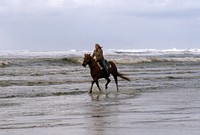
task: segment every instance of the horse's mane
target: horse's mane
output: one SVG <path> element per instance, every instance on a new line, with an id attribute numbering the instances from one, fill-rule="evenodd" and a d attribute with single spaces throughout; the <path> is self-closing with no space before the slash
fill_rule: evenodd
<path id="1" fill-rule="evenodd" d="M 89 57 L 94 60 L 94 59 L 91 54 L 85 54 L 84 53 L 85 57 Z"/>

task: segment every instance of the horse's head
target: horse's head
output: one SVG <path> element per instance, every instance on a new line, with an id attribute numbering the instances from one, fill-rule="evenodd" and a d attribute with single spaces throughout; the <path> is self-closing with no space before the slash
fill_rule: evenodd
<path id="1" fill-rule="evenodd" d="M 92 58 L 90 54 L 84 54 L 84 58 L 83 61 L 82 66 L 87 67 L 85 66 L 91 62 L 91 58 Z"/>

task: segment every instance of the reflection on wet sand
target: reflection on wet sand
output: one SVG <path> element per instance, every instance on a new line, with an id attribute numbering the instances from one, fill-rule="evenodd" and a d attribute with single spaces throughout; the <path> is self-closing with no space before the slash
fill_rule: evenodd
<path id="1" fill-rule="evenodd" d="M 118 120 L 117 116 L 115 116 L 113 112 L 117 112 L 118 110 L 118 106 L 112 106 L 112 108 L 109 104 L 102 102 L 102 97 L 104 100 L 109 98 L 109 94 L 107 93 L 105 93 L 105 95 L 101 93 L 97 93 L 99 94 L 90 94 L 92 101 L 93 102 L 97 103 L 93 105 L 89 108 L 90 110 L 88 111 L 92 113 L 91 114 L 90 118 L 89 118 L 87 123 L 89 123 L 92 125 L 88 127 L 93 131 L 95 135 L 105 135 L 107 134 L 105 129 L 110 127 L 110 126 L 115 123 L 111 122 L 113 121 L 117 122 Z M 109 118 L 113 117 L 112 118 L 112 119 Z"/>
<path id="2" fill-rule="evenodd" d="M 121 109 L 119 108 L 125 104 L 124 99 L 129 99 L 133 100 L 137 95 L 135 91 L 131 92 L 131 95 L 130 93 L 114 92 L 106 92 L 108 91 L 101 93 L 94 93 L 90 94 L 91 99 L 91 103 L 88 107 L 89 110 L 87 110 L 89 113 L 90 114 L 86 120 L 88 130 L 92 131 L 95 135 L 107 135 L 109 130 L 107 129 L 114 129 L 115 127 L 115 131 L 117 131 L 118 123 L 122 123 L 121 119 L 119 119 L 121 112 L 122 114 L 124 113 L 122 109 L 123 107 Z M 128 110 L 123 110 L 126 111 Z"/>

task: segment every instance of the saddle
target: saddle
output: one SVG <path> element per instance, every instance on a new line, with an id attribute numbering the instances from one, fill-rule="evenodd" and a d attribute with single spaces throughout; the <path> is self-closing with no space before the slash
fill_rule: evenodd
<path id="1" fill-rule="evenodd" d="M 111 64 L 106 60 L 105 61 L 107 68 L 111 68 Z M 101 63 L 97 61 L 97 63 L 100 69 L 103 70 L 103 66 L 100 64 Z"/>
<path id="2" fill-rule="evenodd" d="M 108 70 L 111 66 L 109 62 L 106 61 L 108 60 L 104 60 L 104 64 L 101 62 L 97 62 L 98 65 L 102 72 L 103 75 L 104 73 L 104 75 L 109 77 L 109 71 Z M 106 68 L 106 69 L 105 70 L 105 68 Z"/>

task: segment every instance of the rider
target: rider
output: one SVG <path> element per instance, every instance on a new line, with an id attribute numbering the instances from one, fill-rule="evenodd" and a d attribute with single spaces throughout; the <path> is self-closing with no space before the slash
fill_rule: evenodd
<path id="1" fill-rule="evenodd" d="M 95 50 L 93 52 L 92 56 L 101 66 L 106 72 L 105 71 L 107 77 L 108 76 L 109 76 L 108 68 L 105 60 L 103 56 L 103 52 L 102 48 L 99 44 L 95 44 Z"/>

